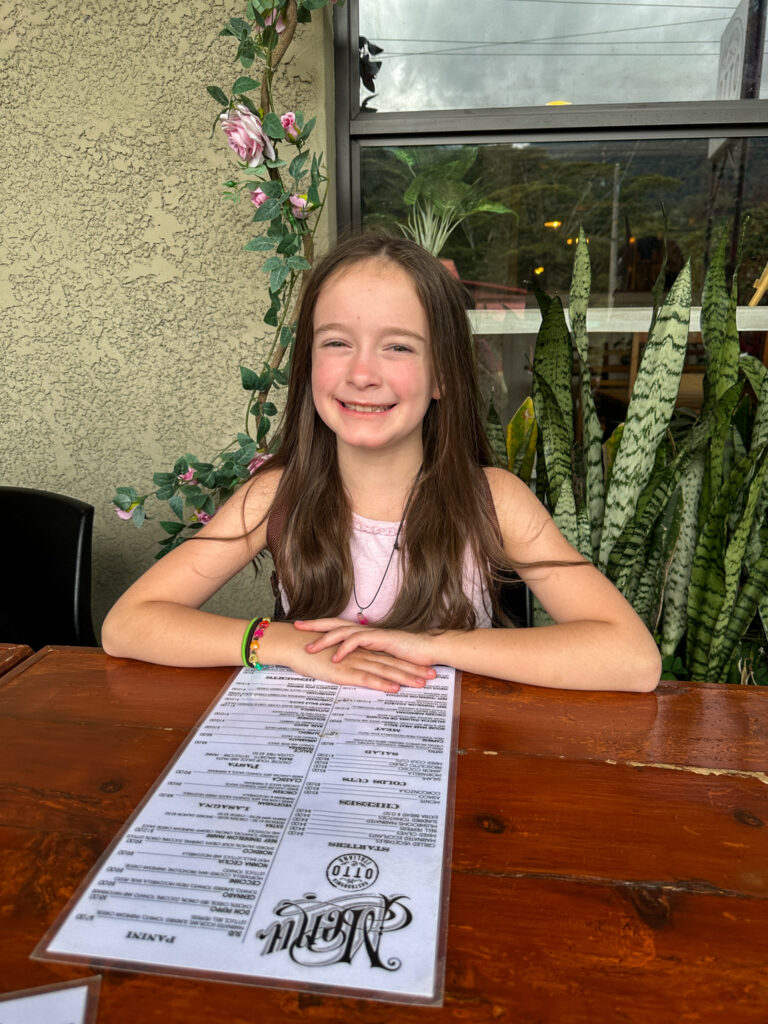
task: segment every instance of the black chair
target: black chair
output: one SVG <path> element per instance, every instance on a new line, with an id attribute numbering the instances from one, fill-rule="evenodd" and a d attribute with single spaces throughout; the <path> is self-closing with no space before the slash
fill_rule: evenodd
<path id="1" fill-rule="evenodd" d="M 35 649 L 51 644 L 86 646 L 97 646 L 91 619 L 91 552 L 94 509 L 90 504 L 60 494 L 19 487 L 0 487 L 0 529 L 4 547 L 2 585 L 0 600 L 0 641 L 26 644 Z"/>

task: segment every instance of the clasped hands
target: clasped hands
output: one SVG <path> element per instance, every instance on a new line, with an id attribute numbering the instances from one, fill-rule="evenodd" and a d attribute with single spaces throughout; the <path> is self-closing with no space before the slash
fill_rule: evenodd
<path id="1" fill-rule="evenodd" d="M 436 676 L 430 655 L 430 636 L 364 625 L 339 618 L 327 618 L 294 622 L 294 628 L 301 631 L 323 634 L 304 645 L 304 651 L 313 656 L 325 654 L 331 672 L 314 673 L 340 685 L 354 685 L 396 693 L 402 685 L 419 689 Z"/>

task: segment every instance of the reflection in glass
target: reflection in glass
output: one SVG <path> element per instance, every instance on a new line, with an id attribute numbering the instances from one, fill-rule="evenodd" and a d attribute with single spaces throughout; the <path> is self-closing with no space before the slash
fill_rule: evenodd
<path id="1" fill-rule="evenodd" d="M 688 258 L 693 266 L 693 305 L 701 305 L 701 285 L 711 251 L 724 230 L 729 234 L 729 261 L 735 263 L 737 230 L 744 214 L 750 214 L 739 273 L 739 304 L 746 305 L 768 261 L 768 138 L 717 140 L 695 139 L 514 144 L 400 150 L 364 147 L 362 151 L 363 226 L 402 232 L 415 208 L 413 184 L 424 166 L 433 166 L 432 180 L 442 183 L 439 191 L 422 190 L 417 199 L 445 202 L 447 168 L 453 168 L 457 181 L 495 209 L 471 213 L 458 223 L 438 254 L 464 284 L 469 308 L 524 311 L 536 305 L 526 283 L 532 281 L 567 304 L 574 250 L 581 225 L 588 237 L 592 268 L 591 309 L 629 309 L 652 306 L 651 290 L 664 258 L 666 210 L 667 288 Z M 500 375 L 494 398 L 507 414 L 519 404 L 520 390 L 527 388 L 524 369 L 532 339 L 521 330 L 513 340 L 488 336 L 478 347 L 482 372 Z M 596 339 L 599 363 L 610 362 L 603 349 L 619 348 L 615 369 L 607 375 L 623 389 L 639 344 L 636 321 L 618 338 Z M 742 346 L 762 355 L 765 330 L 756 337 L 742 336 Z"/>
<path id="2" fill-rule="evenodd" d="M 673 4 L 658 0 L 633 3 L 613 0 L 485 0 L 481 17 L 469 17 L 474 9 L 463 0 L 388 0 L 360 0 L 359 30 L 364 42 L 364 58 L 374 54 L 380 68 L 360 91 L 360 101 L 368 110 L 397 111 L 537 106 L 552 103 L 593 104 L 707 100 L 768 97 L 768 75 L 762 58 L 765 49 L 767 0 L 678 0 Z"/>

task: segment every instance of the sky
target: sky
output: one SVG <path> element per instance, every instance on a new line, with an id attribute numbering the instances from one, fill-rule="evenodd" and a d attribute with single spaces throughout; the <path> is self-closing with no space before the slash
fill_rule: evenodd
<path id="1" fill-rule="evenodd" d="M 721 46 L 724 33 L 738 53 L 745 0 L 674 0 L 604 0 L 432 0 L 360 0 L 360 34 L 383 48 L 376 97 L 369 102 L 378 112 L 483 107 L 535 106 L 557 101 L 577 103 L 618 103 L 710 100 L 717 99 Z M 768 97 L 768 67 L 763 68 L 761 97 Z M 361 88 L 361 99 L 369 94 Z"/>

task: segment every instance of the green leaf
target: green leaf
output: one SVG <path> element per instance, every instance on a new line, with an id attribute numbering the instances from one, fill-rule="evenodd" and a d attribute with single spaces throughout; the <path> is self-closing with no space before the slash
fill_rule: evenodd
<path id="1" fill-rule="evenodd" d="M 225 107 L 229 107 L 229 99 L 222 89 L 217 86 L 207 86 L 206 89 L 213 99 L 221 105 Z"/>
<path id="2" fill-rule="evenodd" d="M 257 441 L 261 441 L 267 434 L 271 426 L 271 422 L 269 418 L 265 416 L 262 416 L 257 429 Z"/>
<path id="3" fill-rule="evenodd" d="M 305 172 L 306 164 L 310 155 L 308 152 L 304 152 L 295 157 L 291 162 L 289 168 L 289 173 L 297 182 Z"/>
<path id="4" fill-rule="evenodd" d="M 227 27 L 232 34 L 239 38 L 244 39 L 247 37 L 250 31 L 250 26 L 248 22 L 240 18 L 232 17 L 229 21 Z"/>
<path id="5" fill-rule="evenodd" d="M 132 522 L 136 528 L 140 528 L 144 523 L 146 516 L 144 505 L 142 504 L 136 506 L 133 513 Z"/>
<path id="6" fill-rule="evenodd" d="M 284 348 L 288 348 L 293 344 L 294 338 L 294 332 L 290 326 L 282 326 L 280 334 L 280 345 Z M 282 372 L 276 370 L 275 375 L 280 372 L 282 376 L 286 376 Z M 282 382 L 287 384 L 287 379 Z"/>
<path id="7" fill-rule="evenodd" d="M 298 271 L 302 271 L 311 269 L 311 263 L 302 256 L 297 254 L 289 257 L 286 261 L 287 265 L 292 269 Z"/>
<path id="8" fill-rule="evenodd" d="M 290 274 L 290 270 L 287 266 L 283 265 L 270 272 L 270 277 L 269 290 L 273 293 L 277 292 Z"/>
<path id="9" fill-rule="evenodd" d="M 254 371 L 242 365 L 238 368 L 240 369 L 241 381 L 242 387 L 247 391 L 252 392 L 257 388 L 259 379 L 258 374 Z"/>
<path id="10" fill-rule="evenodd" d="M 253 237 L 243 248 L 247 251 L 267 252 L 275 248 L 275 240 L 271 238 L 263 236 Z"/>
<path id="11" fill-rule="evenodd" d="M 673 656 L 687 629 L 687 602 L 691 571 L 696 544 L 699 504 L 704 476 L 705 464 L 704 451 L 698 451 L 685 469 L 679 485 L 682 498 L 682 515 L 678 543 L 670 566 L 665 590 L 660 647 L 663 656 Z"/>
<path id="12" fill-rule="evenodd" d="M 267 197 L 281 200 L 285 198 L 286 194 L 280 181 L 264 180 L 259 186 Z"/>
<path id="13" fill-rule="evenodd" d="M 274 220 L 274 218 L 279 217 L 281 212 L 281 204 L 277 199 L 269 198 L 256 210 L 253 219 L 256 222 L 261 222 Z"/>
<path id="14" fill-rule="evenodd" d="M 606 509 L 600 546 L 599 565 L 604 569 L 607 565 L 613 547 L 625 526 L 633 516 L 639 496 L 649 478 L 654 465 L 657 448 L 663 438 L 674 409 L 687 348 L 691 298 L 691 263 L 687 263 L 673 285 L 650 334 L 630 401 L 620 446 L 612 470 L 610 487 L 606 496 Z"/>
<path id="15" fill-rule="evenodd" d="M 273 371 L 273 376 L 275 383 L 282 386 L 286 386 L 288 382 L 288 378 L 286 373 L 282 369 L 278 368 Z"/>
<path id="16" fill-rule="evenodd" d="M 587 238 L 581 226 L 579 232 L 579 241 L 574 254 L 574 266 L 569 301 L 569 313 L 574 344 L 578 357 L 585 470 L 584 474 L 586 505 L 589 513 L 591 547 L 593 560 L 597 559 L 601 540 L 605 503 L 605 490 L 602 445 L 602 429 L 597 412 L 591 386 L 591 373 L 589 363 L 589 345 L 586 324 L 587 311 L 591 284 L 591 269 Z"/>
<path id="17" fill-rule="evenodd" d="M 246 107 L 250 112 L 259 117 L 259 111 L 257 107 L 253 101 L 246 95 L 241 95 L 237 98 L 239 99 L 239 103 Z"/>
<path id="18" fill-rule="evenodd" d="M 271 402 L 265 402 L 261 407 L 261 411 L 262 415 L 271 416 L 269 417 L 276 415 L 278 411 L 276 406 Z"/>
<path id="19" fill-rule="evenodd" d="M 157 486 L 164 486 L 170 484 L 175 483 L 177 476 L 172 473 L 153 473 L 153 483 Z"/>
<path id="20" fill-rule="evenodd" d="M 532 397 L 527 397 L 508 424 L 506 434 L 506 444 L 508 469 L 527 483 L 530 482 L 535 458 L 538 429 L 535 417 Z"/>
<path id="21" fill-rule="evenodd" d="M 278 325 L 278 310 L 274 307 L 270 307 L 263 319 L 264 323 L 270 326 L 277 327 Z"/>
<path id="22" fill-rule="evenodd" d="M 189 468 L 188 462 L 186 458 L 181 458 L 174 464 L 173 471 L 173 475 L 178 477 L 188 472 Z"/>
<path id="23" fill-rule="evenodd" d="M 162 529 L 171 536 L 174 536 L 179 533 L 184 529 L 184 524 L 179 522 L 171 521 L 160 521 L 159 524 Z"/>
<path id="24" fill-rule="evenodd" d="M 279 117 L 275 113 L 270 111 L 263 120 L 262 125 L 265 134 L 272 139 L 285 139 L 285 131 Z"/>
<path id="25" fill-rule="evenodd" d="M 260 87 L 260 82 L 248 76 L 242 76 L 237 78 L 232 87 L 232 94 L 241 94 Z"/>
<path id="26" fill-rule="evenodd" d="M 301 239 L 299 235 L 289 232 L 284 235 L 277 247 L 277 252 L 290 255 L 297 253 L 301 245 Z"/>
<path id="27" fill-rule="evenodd" d="M 181 496 L 177 494 L 169 500 L 168 504 L 173 512 L 179 520 L 183 521 L 183 504 Z"/>

